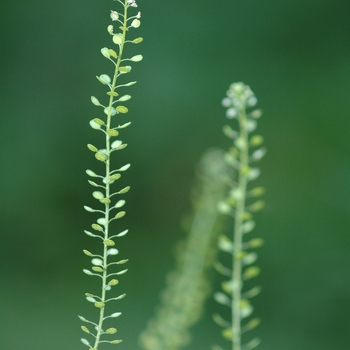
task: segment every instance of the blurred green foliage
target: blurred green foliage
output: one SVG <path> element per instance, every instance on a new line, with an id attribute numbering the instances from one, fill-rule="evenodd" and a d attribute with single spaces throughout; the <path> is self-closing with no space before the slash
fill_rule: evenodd
<path id="1" fill-rule="evenodd" d="M 133 163 L 126 182 L 131 185 L 125 222 L 131 233 L 118 249 L 130 259 L 129 272 L 123 281 L 128 296 L 120 302 L 124 320 L 117 328 L 125 341 L 119 346 L 124 349 L 137 349 L 137 337 L 154 309 L 166 273 L 172 266 L 171 248 L 183 235 L 179 224 L 181 216 L 190 210 L 189 194 L 193 183 L 193 168 L 204 150 L 212 146 L 228 147 L 228 142 L 221 133 L 225 113 L 220 104 L 222 94 L 230 82 L 242 80 L 250 85 L 260 99 L 259 104 L 264 110 L 264 117 L 259 126 L 269 152 L 262 165 L 261 181 L 267 189 L 267 208 L 259 214 L 257 233 L 266 239 L 258 260 L 263 272 L 259 279 L 264 291 L 255 302 L 256 311 L 263 320 L 258 332 L 263 341 L 260 350 L 346 349 L 350 347 L 348 332 L 350 325 L 350 214 L 350 98 L 350 4 L 348 0 L 294 0 L 149 1 L 138 1 L 142 14 L 143 62 L 135 67 L 129 78 L 138 80 L 129 109 L 134 126 L 126 131 L 129 146 L 121 156 Z M 107 27 L 112 1 L 52 2 L 18 0 L 0 3 L 1 52 L 0 57 L 0 119 L 1 209 L 0 213 L 1 309 L 1 345 L 6 350 L 78 348 L 80 334 L 78 312 L 89 314 L 83 295 L 90 280 L 82 274 L 85 258 L 81 250 L 90 244 L 82 232 L 89 219 L 82 206 L 92 201 L 85 171 L 91 162 L 91 155 L 85 145 L 95 137 L 88 123 L 97 114 L 90 102 L 90 95 L 96 93 L 95 75 L 105 73 L 108 66 L 99 50 L 109 42 Z M 195 328 L 192 349 L 206 349 L 220 337 L 210 316 L 217 305 L 211 299 L 204 320 Z"/>

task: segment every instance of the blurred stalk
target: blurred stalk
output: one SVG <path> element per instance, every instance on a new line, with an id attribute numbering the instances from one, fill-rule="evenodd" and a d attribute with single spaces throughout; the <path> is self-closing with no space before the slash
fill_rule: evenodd
<path id="1" fill-rule="evenodd" d="M 185 243 L 177 254 L 177 268 L 169 273 L 167 277 L 167 285 L 162 295 L 161 305 L 157 311 L 155 317 L 151 319 L 140 337 L 141 347 L 145 350 L 179 350 L 190 343 L 190 337 L 188 329 L 200 319 L 203 309 L 203 305 L 209 294 L 211 288 L 207 273 L 215 258 L 217 248 L 215 243 L 217 230 L 215 230 L 218 218 L 217 205 L 223 199 L 225 187 L 222 178 L 226 171 L 227 173 L 223 150 L 210 149 L 202 157 L 199 165 L 199 177 L 201 184 L 201 191 L 196 203 L 195 214 Z"/>

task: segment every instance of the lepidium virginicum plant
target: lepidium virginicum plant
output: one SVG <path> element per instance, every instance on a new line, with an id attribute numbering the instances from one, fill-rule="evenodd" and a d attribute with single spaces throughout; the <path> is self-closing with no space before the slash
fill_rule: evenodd
<path id="1" fill-rule="evenodd" d="M 106 74 L 97 76 L 98 81 L 107 87 L 106 105 L 100 103 L 96 97 L 92 96 L 91 100 L 93 104 L 99 107 L 104 114 L 104 119 L 96 118 L 90 121 L 90 126 L 104 135 L 105 144 L 100 148 L 88 143 L 89 150 L 93 152 L 97 161 L 103 163 L 104 173 L 98 174 L 91 170 L 85 172 L 96 181 L 88 180 L 90 184 L 97 189 L 92 194 L 97 201 L 96 208 L 84 207 L 88 212 L 96 213 L 100 216 L 92 226 L 93 232 L 84 230 L 87 235 L 96 239 L 101 244 L 95 249 L 99 252 L 83 251 L 87 256 L 91 258 L 92 268 L 83 270 L 86 274 L 97 278 L 100 282 L 101 291 L 99 295 L 85 293 L 87 301 L 91 302 L 98 311 L 98 321 L 91 321 L 79 315 L 80 320 L 86 324 L 81 327 L 83 331 L 91 336 L 91 342 L 83 337 L 80 341 L 91 350 L 99 350 L 102 343 L 117 344 L 123 340 L 110 338 L 118 330 L 113 326 L 109 326 L 111 320 L 119 316 L 121 312 L 113 312 L 113 303 L 118 300 L 124 298 L 126 294 L 112 293 L 119 281 L 116 277 L 125 273 L 128 269 L 118 268 L 129 260 L 125 259 L 115 261 L 111 260 L 119 253 L 114 241 L 128 233 L 128 229 L 115 234 L 111 233 L 111 222 L 121 218 L 127 213 L 121 209 L 126 201 L 120 197 L 129 191 L 130 187 L 118 188 L 117 181 L 121 176 L 121 172 L 127 171 L 131 164 L 123 165 L 117 169 L 111 162 L 116 157 L 116 152 L 125 148 L 126 144 L 117 138 L 122 129 L 129 126 L 130 122 L 119 124 L 122 115 L 128 112 L 128 108 L 122 104 L 131 98 L 129 94 L 120 95 L 123 89 L 136 83 L 135 81 L 123 83 L 119 82 L 123 75 L 130 72 L 131 68 L 127 63 L 132 62 L 138 62 L 142 60 L 142 55 L 137 55 L 130 58 L 123 58 L 124 48 L 127 43 L 134 44 L 140 43 L 143 39 L 139 37 L 132 40 L 127 40 L 127 34 L 140 26 L 140 11 L 135 15 L 129 15 L 129 9 L 137 7 L 135 0 L 116 0 L 123 7 L 120 12 L 112 10 L 110 15 L 113 22 L 117 23 L 117 28 L 110 24 L 107 29 L 112 38 L 114 49 L 105 47 L 101 49 L 102 55 L 111 62 L 114 68 L 114 72 L 112 77 Z"/>
<path id="2" fill-rule="evenodd" d="M 236 122 L 236 131 L 229 125 L 225 125 L 223 130 L 225 135 L 229 137 L 233 143 L 225 157 L 226 161 L 233 171 L 227 174 L 228 192 L 226 199 L 219 204 L 219 212 L 232 216 L 234 220 L 232 236 L 220 235 L 218 241 L 218 246 L 220 250 L 229 254 L 229 262 L 231 266 L 227 267 L 220 263 L 215 264 L 216 270 L 227 278 L 222 284 L 222 291 L 214 294 L 216 301 L 230 308 L 231 320 L 227 321 L 218 314 L 213 315 L 215 322 L 223 328 L 222 335 L 231 342 L 230 350 L 249 350 L 259 346 L 260 338 L 254 338 L 247 343 L 243 344 L 242 337 L 244 333 L 253 329 L 261 322 L 258 318 L 247 319 L 253 314 L 253 307 L 250 302 L 251 298 L 259 294 L 261 288 L 256 286 L 247 290 L 248 281 L 258 275 L 261 269 L 257 266 L 253 265 L 257 259 L 257 254 L 254 250 L 263 244 L 263 239 L 248 237 L 255 226 L 252 214 L 263 208 L 264 201 L 256 198 L 265 193 L 264 187 L 251 187 L 250 183 L 259 176 L 260 170 L 254 167 L 254 163 L 262 158 L 266 152 L 265 148 L 261 146 L 263 142 L 263 136 L 253 134 L 257 126 L 257 120 L 262 114 L 258 108 L 249 112 L 249 108 L 256 106 L 257 100 L 250 87 L 242 83 L 233 83 L 227 92 L 227 97 L 223 99 L 223 104 L 227 109 L 226 115 L 228 119 Z M 237 180 L 232 178 L 232 173 L 237 173 Z M 222 350 L 217 344 L 213 349 Z"/>

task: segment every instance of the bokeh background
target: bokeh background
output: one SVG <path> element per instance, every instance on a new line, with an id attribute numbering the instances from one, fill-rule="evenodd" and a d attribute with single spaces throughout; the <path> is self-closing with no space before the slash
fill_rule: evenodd
<path id="1" fill-rule="evenodd" d="M 257 217 L 256 235 L 264 237 L 266 243 L 260 252 L 262 294 L 254 300 L 255 314 L 264 320 L 255 333 L 263 339 L 260 350 L 329 350 L 350 348 L 350 43 L 350 2 L 346 0 L 293 0 L 150 1 L 138 0 L 143 24 L 134 34 L 145 38 L 143 44 L 130 48 L 129 54 L 142 53 L 145 61 L 134 65 L 130 78 L 139 82 L 127 90 L 134 97 L 128 105 L 133 126 L 125 130 L 123 140 L 130 145 L 120 155 L 122 164 L 129 162 L 133 165 L 121 181 L 133 188 L 127 195 L 127 215 L 120 226 L 130 228 L 130 234 L 120 241 L 121 256 L 130 258 L 129 271 L 121 280 L 120 289 L 129 295 L 117 305 L 124 314 L 118 321 L 119 336 L 124 339 L 120 349 L 138 349 L 137 337 L 152 314 L 167 272 L 173 265 L 173 246 L 185 235 L 180 226 L 181 217 L 191 211 L 190 193 L 194 183 L 195 165 L 205 149 L 215 146 L 226 148 L 230 142 L 221 133 L 225 118 L 220 102 L 231 82 L 243 81 L 253 88 L 265 113 L 257 129 L 265 137 L 268 154 L 261 164 L 262 174 L 256 183 L 267 188 L 266 207 Z M 0 8 L 1 47 L 0 56 L 0 179 L 1 207 L 0 214 L 0 330 L 1 348 L 9 350 L 85 349 L 79 340 L 82 335 L 77 314 L 90 315 L 93 310 L 84 298 L 92 280 L 80 271 L 89 265 L 89 259 L 80 252 L 94 243 L 82 233 L 92 223 L 92 216 L 82 209 L 83 205 L 92 203 L 91 188 L 87 183 L 86 168 L 93 168 L 97 164 L 85 144 L 99 142 L 98 134 L 89 127 L 88 120 L 99 116 L 100 111 L 90 103 L 90 95 L 102 98 L 104 91 L 94 75 L 110 72 L 111 67 L 100 53 L 100 47 L 112 45 L 105 27 L 110 23 L 109 10 L 117 7 L 117 3 L 107 0 L 63 1 L 1 1 Z M 209 349 L 211 344 L 222 341 L 218 328 L 210 319 L 216 303 L 209 299 L 204 319 L 193 329 L 194 341 L 189 349 Z"/>

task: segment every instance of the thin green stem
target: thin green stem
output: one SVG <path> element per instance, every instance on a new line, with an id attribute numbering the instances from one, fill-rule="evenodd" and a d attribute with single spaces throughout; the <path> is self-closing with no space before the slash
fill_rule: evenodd
<path id="1" fill-rule="evenodd" d="M 232 271 L 219 263 L 216 266 L 218 272 L 225 276 L 230 276 L 230 280 L 222 284 L 223 293 L 219 292 L 213 295 L 217 302 L 231 307 L 231 324 L 219 315 L 214 315 L 214 320 L 219 326 L 224 328 L 223 333 L 224 338 L 231 341 L 231 350 L 252 349 L 259 345 L 261 339 L 255 338 L 246 344 L 242 346 L 242 334 L 255 328 L 260 322 L 257 318 L 244 322 L 245 318 L 249 317 L 253 311 L 249 299 L 258 294 L 261 288 L 257 287 L 243 294 L 243 282 L 258 276 L 260 269 L 256 266 L 248 266 L 256 262 L 257 254 L 250 251 L 263 245 L 263 240 L 259 238 L 251 239 L 247 241 L 242 237 L 254 229 L 255 223 L 253 219 L 253 213 L 263 208 L 265 201 L 259 200 L 251 204 L 247 203 L 254 197 L 259 197 L 264 193 L 264 189 L 257 187 L 247 191 L 249 183 L 258 177 L 260 172 L 258 168 L 252 168 L 249 164 L 262 158 L 267 150 L 263 148 L 257 149 L 249 155 L 250 149 L 258 147 L 264 142 L 261 135 L 250 135 L 255 129 L 257 125 L 257 120 L 261 115 L 261 111 L 257 109 L 247 114 L 247 109 L 255 106 L 258 101 L 248 85 L 240 82 L 231 84 L 225 98 L 222 101 L 223 106 L 227 108 L 226 115 L 227 119 L 235 119 L 238 123 L 238 131 L 234 130 L 230 125 L 225 125 L 223 129 L 225 135 L 234 142 L 225 156 L 226 161 L 232 170 L 227 175 L 228 192 L 227 198 L 219 204 L 218 209 L 222 214 L 233 216 L 234 222 L 232 239 L 224 235 L 219 236 L 218 246 L 221 251 L 232 253 Z"/>
<path id="2" fill-rule="evenodd" d="M 232 304 L 232 331 L 233 337 L 232 346 L 232 350 L 241 350 L 241 314 L 240 310 L 241 306 L 242 274 L 242 225 L 245 208 L 246 193 L 247 187 L 247 180 L 246 171 L 248 167 L 249 157 L 249 150 L 248 133 L 246 129 L 246 125 L 247 121 L 245 109 L 241 108 L 239 112 L 238 120 L 239 122 L 241 143 L 240 152 L 240 169 L 237 189 L 239 194 L 237 201 L 235 216 L 234 232 L 233 234 L 234 238 L 233 240 L 234 246 L 232 279 L 233 283 Z"/>
<path id="3" fill-rule="evenodd" d="M 115 65 L 115 70 L 111 87 L 111 91 L 114 92 L 116 88 L 119 69 L 122 57 L 124 46 L 126 40 L 127 22 L 127 11 L 128 9 L 127 0 L 124 1 L 124 19 L 122 29 L 122 39 L 119 47 L 119 51 L 116 64 Z M 111 162 L 111 136 L 106 132 L 106 152 L 108 157 L 105 163 L 105 194 L 106 198 L 110 198 L 111 191 L 110 188 Z M 107 271 L 108 265 L 107 258 L 108 246 L 104 243 L 103 258 L 102 289 L 101 294 L 101 302 L 106 303 Z M 99 319 L 94 347 L 96 350 L 100 342 L 100 339 L 103 332 L 103 325 L 105 306 L 100 309 Z M 110 204 L 105 202 L 105 223 L 104 238 L 105 240 L 109 239 L 109 220 Z M 107 118 L 106 131 L 111 129 L 112 107 L 115 96 L 111 95 L 109 101 Z"/>

